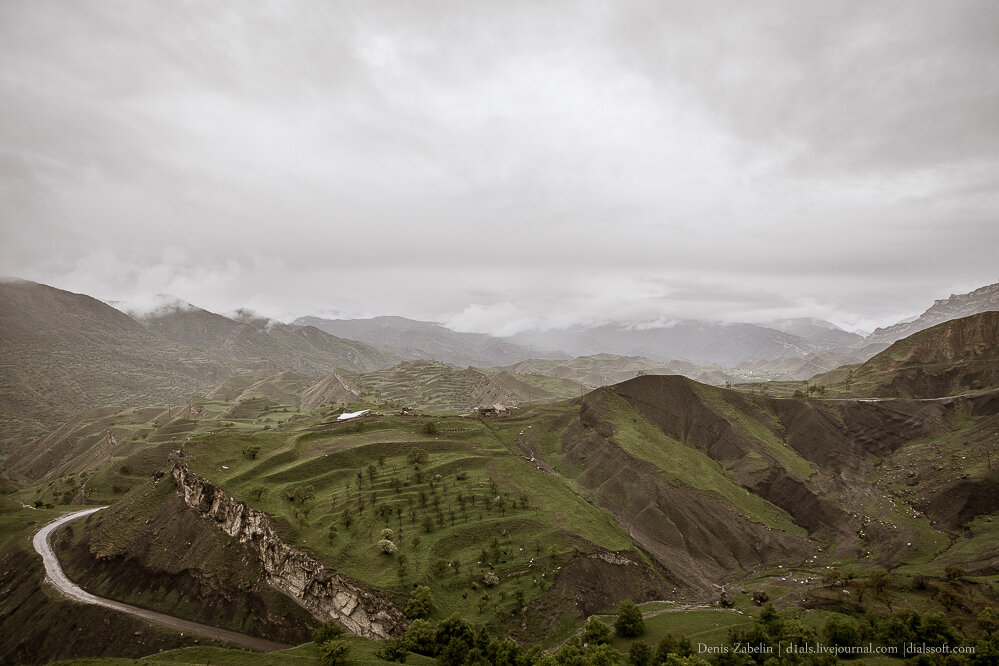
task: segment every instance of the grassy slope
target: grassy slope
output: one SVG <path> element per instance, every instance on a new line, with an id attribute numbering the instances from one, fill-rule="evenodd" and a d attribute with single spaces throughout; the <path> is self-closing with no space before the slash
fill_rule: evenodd
<path id="1" fill-rule="evenodd" d="M 739 508 L 742 514 L 749 519 L 789 533 L 805 536 L 804 529 L 794 524 L 787 513 L 739 486 L 720 464 L 698 449 L 686 445 L 668 436 L 646 420 L 639 417 L 638 413 L 624 400 L 609 393 L 602 404 L 609 412 L 618 442 L 629 452 L 654 465 L 665 478 L 675 485 L 684 485 L 716 494 Z"/>
<path id="2" fill-rule="evenodd" d="M 750 437 L 762 443 L 765 449 L 775 456 L 787 469 L 803 479 L 808 479 L 815 471 L 813 466 L 792 449 L 774 433 L 779 427 L 776 417 L 762 408 L 754 407 L 751 412 L 747 412 L 744 404 L 737 407 L 729 401 L 734 395 L 724 390 L 702 384 L 694 384 L 695 391 L 709 406 L 717 410 L 730 424 Z"/>
<path id="3" fill-rule="evenodd" d="M 490 591 L 490 598 L 523 592 L 528 601 L 542 592 L 533 582 L 543 572 L 553 573 L 552 555 L 563 554 L 586 542 L 613 550 L 630 548 L 626 535 L 608 516 L 582 499 L 569 484 L 544 475 L 512 448 L 523 421 L 486 422 L 452 417 L 436 419 L 438 435 L 423 435 L 421 421 L 410 417 L 376 416 L 326 432 L 283 431 L 252 436 L 252 441 L 263 448 L 255 460 L 241 453 L 249 438 L 235 433 L 218 433 L 193 440 L 188 447 L 192 467 L 239 498 L 274 515 L 285 528 L 289 539 L 306 547 L 348 575 L 383 588 L 400 589 L 414 582 L 431 583 L 443 616 L 454 612 L 486 622 L 496 613 L 492 603 L 480 605 L 481 596 L 472 586 L 481 582 L 487 563 L 495 564 L 503 581 Z M 382 555 L 377 545 L 383 528 L 393 529 L 393 540 L 406 555 L 406 575 L 399 576 L 398 557 Z M 405 459 L 413 446 L 428 451 L 429 458 L 417 472 Z M 298 486 L 311 486 L 315 497 L 298 504 L 287 499 Z M 447 566 L 444 576 L 431 574 L 433 561 L 440 559 L 459 562 L 459 567 Z M 355 520 L 349 530 L 342 519 L 345 508 Z M 338 534 L 331 544 L 327 528 L 336 523 Z M 479 565 L 481 551 L 488 550 L 489 562 Z M 428 516 L 433 521 L 429 531 L 422 524 Z M 436 494 L 441 513 L 433 508 Z M 523 495 L 527 501 L 526 508 L 519 505 Z M 458 495 L 466 499 L 463 511 Z M 359 490 L 357 473 L 363 471 Z M 440 482 L 429 485 L 439 473 Z"/>

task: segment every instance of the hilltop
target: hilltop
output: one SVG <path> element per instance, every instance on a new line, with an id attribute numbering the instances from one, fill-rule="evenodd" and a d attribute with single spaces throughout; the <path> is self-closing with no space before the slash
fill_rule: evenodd
<path id="1" fill-rule="evenodd" d="M 628 380 L 642 374 L 679 374 L 708 384 L 722 384 L 735 379 L 718 367 L 700 367 L 684 361 L 657 361 L 641 356 L 631 357 L 612 354 L 597 354 L 566 360 L 530 359 L 505 367 L 491 368 L 490 371 L 505 371 L 522 374 L 535 374 L 574 380 L 590 387 L 606 386 Z"/>

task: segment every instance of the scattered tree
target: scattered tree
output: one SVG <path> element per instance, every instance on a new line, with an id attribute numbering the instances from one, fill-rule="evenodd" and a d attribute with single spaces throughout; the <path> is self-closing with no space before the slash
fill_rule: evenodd
<path id="1" fill-rule="evenodd" d="M 959 600 L 958 595 L 951 589 L 947 587 L 940 587 L 937 592 L 936 597 L 939 602 L 943 605 L 945 609 L 949 612 Z"/>
<path id="2" fill-rule="evenodd" d="M 959 580 L 967 575 L 967 571 L 962 568 L 955 566 L 947 566 L 944 571 L 946 580 L 952 583 Z"/>
<path id="3" fill-rule="evenodd" d="M 407 455 L 407 462 L 413 466 L 426 463 L 429 458 L 427 451 L 419 447 L 411 447 Z"/>
<path id="4" fill-rule="evenodd" d="M 344 666 L 348 663 L 347 659 L 350 651 L 350 646 L 344 639 L 337 639 L 321 643 L 319 647 L 321 663 L 325 666 Z"/>
<path id="5" fill-rule="evenodd" d="M 433 612 L 434 608 L 433 597 L 429 586 L 424 586 L 420 585 L 413 589 L 408 598 L 404 611 L 405 616 L 411 619 L 419 619 L 429 617 Z"/>
<path id="6" fill-rule="evenodd" d="M 584 626 L 583 632 L 581 636 L 581 640 L 584 645 L 596 646 L 608 643 L 611 637 L 611 632 L 609 627 L 595 617 L 591 617 Z"/>
<path id="7" fill-rule="evenodd" d="M 345 629 L 335 621 L 331 620 L 325 623 L 313 632 L 312 637 L 314 642 L 319 644 L 342 637 L 345 633 Z"/>
<path id="8" fill-rule="evenodd" d="M 632 600 L 625 600 L 619 606 L 617 616 L 614 625 L 615 630 L 618 635 L 625 637 L 635 637 L 640 635 L 645 631 L 645 626 L 641 611 Z"/>
<path id="9" fill-rule="evenodd" d="M 628 656 L 628 661 L 631 666 L 651 666 L 654 655 L 654 649 L 648 644 L 641 641 L 635 641 L 630 645 Z"/>
<path id="10" fill-rule="evenodd" d="M 310 484 L 302 484 L 295 487 L 287 496 L 292 503 L 303 504 L 307 501 L 315 497 L 315 492 L 313 486 Z"/>
<path id="11" fill-rule="evenodd" d="M 872 570 L 869 576 L 868 583 L 875 591 L 878 595 L 883 594 L 889 580 L 889 573 L 882 569 Z"/>
<path id="12" fill-rule="evenodd" d="M 440 558 L 434 558 L 430 565 L 431 574 L 436 578 L 442 578 L 448 567 L 448 561 Z"/>
<path id="13" fill-rule="evenodd" d="M 406 641 L 401 639 L 390 639 L 383 642 L 381 647 L 375 654 L 376 657 L 385 661 L 400 663 L 405 663 L 409 651 Z"/>

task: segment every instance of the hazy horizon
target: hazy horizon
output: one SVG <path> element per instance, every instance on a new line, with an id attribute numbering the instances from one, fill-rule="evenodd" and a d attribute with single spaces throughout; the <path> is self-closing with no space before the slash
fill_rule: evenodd
<path id="1" fill-rule="evenodd" d="M 394 315 L 444 323 L 458 330 L 508 334 L 529 328 L 684 318 L 757 323 L 800 316 L 829 320 L 847 330 L 870 331 L 918 315 L 936 300 L 996 282 L 999 85 L 999 6 L 991 2 L 781 3 L 455 3 L 387 4 L 319 3 L 175 5 L 123 1 L 62 4 L 11 2 L 0 7 L 0 273 L 143 308 L 165 293 L 217 313 L 246 308 L 282 322 L 309 315 L 347 318 Z"/>

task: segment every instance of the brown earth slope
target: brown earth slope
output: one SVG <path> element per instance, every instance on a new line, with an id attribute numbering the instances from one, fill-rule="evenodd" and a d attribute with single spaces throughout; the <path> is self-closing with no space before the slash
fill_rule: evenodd
<path id="1" fill-rule="evenodd" d="M 999 312 L 991 311 L 949 321 L 919 332 L 895 343 L 850 372 L 847 378 L 833 386 L 839 391 L 862 397 L 934 398 L 990 388 L 999 386 Z M 824 375 L 813 378 L 814 383 L 822 384 Z"/>
<path id="2" fill-rule="evenodd" d="M 781 561 L 801 560 L 816 547 L 801 537 L 830 541 L 838 556 L 862 556 L 870 550 L 880 562 L 892 563 L 918 535 L 876 476 L 874 462 L 909 450 L 913 443 L 937 441 L 960 447 L 967 433 L 956 424 L 965 410 L 974 409 L 980 419 L 992 418 L 997 406 L 985 396 L 931 401 L 891 401 L 774 399 L 706 386 L 678 376 L 645 376 L 589 394 L 580 400 L 579 422 L 570 424 L 561 444 L 565 461 L 581 469 L 575 482 L 595 492 L 597 503 L 628 528 L 633 539 L 679 581 L 703 589 L 722 582 L 735 570 L 750 570 Z M 994 481 L 990 475 L 952 475 L 918 506 L 950 527 L 992 509 L 988 499 Z M 654 424 L 667 439 L 645 436 L 646 445 L 668 447 L 663 454 L 693 459 L 697 450 L 716 464 L 716 479 L 708 483 L 689 472 L 687 477 L 649 455 L 636 455 L 635 444 L 626 445 L 627 431 L 641 417 Z M 801 532 L 771 520 L 759 509 L 758 500 L 789 517 Z M 726 491 L 724 483 L 736 484 L 743 496 Z M 673 458 L 677 471 L 687 467 L 690 461 Z M 624 399 L 632 411 L 622 411 L 613 398 Z"/>

